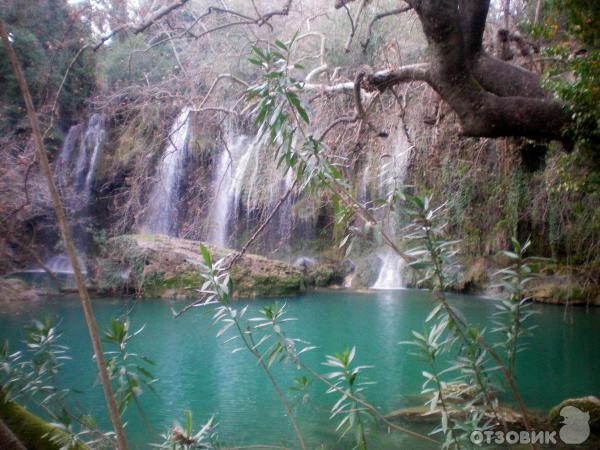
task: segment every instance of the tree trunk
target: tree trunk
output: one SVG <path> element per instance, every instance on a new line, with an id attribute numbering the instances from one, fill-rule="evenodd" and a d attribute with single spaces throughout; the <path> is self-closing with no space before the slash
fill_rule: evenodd
<path id="1" fill-rule="evenodd" d="M 562 103 L 552 98 L 550 94 L 541 87 L 539 75 L 489 55 L 483 50 L 482 39 L 489 7 L 489 0 L 406 0 L 416 12 L 421 22 L 429 46 L 430 60 L 427 70 L 411 71 L 409 77 L 404 69 L 365 77 L 365 89 L 376 88 L 382 90 L 396 83 L 413 80 L 424 80 L 441 96 L 458 115 L 464 135 L 476 137 L 527 137 L 535 139 L 550 139 L 563 140 L 563 129 L 571 121 Z"/>

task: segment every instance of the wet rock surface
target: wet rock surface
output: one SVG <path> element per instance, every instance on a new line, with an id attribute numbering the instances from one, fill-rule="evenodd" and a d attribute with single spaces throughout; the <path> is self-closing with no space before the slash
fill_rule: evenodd
<path id="1" fill-rule="evenodd" d="M 203 261 L 199 250 L 200 242 L 160 235 L 126 235 L 111 239 L 98 263 L 96 281 L 99 293 L 130 292 L 146 298 L 190 299 L 200 297 L 198 292 L 202 283 L 199 270 Z M 234 284 L 234 297 L 245 297 L 295 295 L 305 290 L 305 279 L 301 270 L 281 261 L 268 259 L 259 255 L 245 254 L 235 262 L 231 270 L 231 274 Z M 234 250 L 227 249 L 205 244 L 216 260 L 233 254 Z"/>

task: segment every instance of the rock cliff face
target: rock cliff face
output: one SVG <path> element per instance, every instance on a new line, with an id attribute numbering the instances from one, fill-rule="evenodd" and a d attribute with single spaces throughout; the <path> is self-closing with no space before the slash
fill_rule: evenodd
<path id="1" fill-rule="evenodd" d="M 198 247 L 201 242 L 159 235 L 125 235 L 109 240 L 101 258 L 98 260 L 96 281 L 99 292 L 104 294 L 129 292 L 145 298 L 165 298 L 192 299 L 198 297 L 202 281 L 198 271 L 202 260 Z M 277 296 L 294 295 L 304 291 L 306 286 L 305 277 L 300 270 L 282 261 L 268 259 L 259 255 L 246 254 L 235 263 L 231 271 L 236 297 Z M 216 261 L 234 251 L 206 244 Z"/>

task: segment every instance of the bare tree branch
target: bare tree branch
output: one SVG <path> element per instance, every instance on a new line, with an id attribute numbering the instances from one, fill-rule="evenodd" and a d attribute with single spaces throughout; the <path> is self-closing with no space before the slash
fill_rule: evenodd
<path id="1" fill-rule="evenodd" d="M 125 24 L 113 30 L 108 34 L 100 38 L 99 42 L 93 47 L 94 51 L 98 50 L 103 44 L 116 34 L 122 31 L 131 30 L 137 34 L 143 32 L 158 20 L 172 12 L 174 10 L 186 4 L 189 0 L 176 0 L 172 3 L 164 6 L 155 11 L 154 13 L 147 17 L 140 23 L 136 25 Z"/>
<path id="2" fill-rule="evenodd" d="M 366 52 L 370 42 L 372 35 L 373 27 L 377 21 L 394 15 L 398 15 L 408 11 L 412 9 L 408 4 L 407 6 L 401 7 L 396 9 L 381 13 L 377 14 L 369 23 L 368 28 L 366 39 L 362 42 L 361 41 L 361 46 L 364 54 Z"/>
<path id="3" fill-rule="evenodd" d="M 430 82 L 430 77 L 429 73 L 430 67 L 429 63 L 419 63 L 417 64 L 407 65 L 395 70 L 387 70 L 379 71 L 367 76 L 363 85 L 364 88 L 368 91 L 375 89 L 382 91 L 396 84 L 405 82 L 416 81 L 423 81 Z"/>
<path id="4" fill-rule="evenodd" d="M 356 0 L 336 0 L 334 5 L 335 9 L 339 9 Z"/>
<path id="5" fill-rule="evenodd" d="M 344 4 L 343 6 L 347 13 L 349 18 L 351 27 L 351 31 L 344 47 L 345 52 L 347 53 L 350 51 L 350 47 L 353 39 L 358 28 L 358 24 L 362 13 L 367 2 L 367 0 L 362 0 L 355 14 L 354 19 L 352 16 L 348 7 Z"/>

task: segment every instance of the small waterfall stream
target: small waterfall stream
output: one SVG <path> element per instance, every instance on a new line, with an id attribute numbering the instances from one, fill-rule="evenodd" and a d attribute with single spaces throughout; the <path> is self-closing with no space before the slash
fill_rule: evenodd
<path id="1" fill-rule="evenodd" d="M 71 275 L 74 273 L 70 258 L 67 254 L 64 253 L 52 256 L 46 263 L 46 265 L 54 274 L 61 275 Z M 86 265 L 84 260 L 81 256 L 80 250 L 78 255 L 79 263 L 83 273 L 87 273 Z M 43 270 L 37 270 L 37 272 L 43 272 Z"/>
<path id="2" fill-rule="evenodd" d="M 216 163 L 212 189 L 213 197 L 211 205 L 207 240 L 222 247 L 236 247 L 244 231 L 257 225 L 271 209 L 278 203 L 280 199 L 294 184 L 295 174 L 291 169 L 285 175 L 282 169 L 277 166 L 276 161 L 264 159 L 266 154 L 260 151 L 263 144 L 257 137 L 238 133 L 230 129 L 225 138 L 225 143 Z M 294 225 L 293 210 L 295 199 L 293 195 L 289 195 L 279 208 L 276 215 L 271 222 L 262 242 L 269 250 L 287 251 Z"/>
<path id="3" fill-rule="evenodd" d="M 102 150 L 106 135 L 105 116 L 101 114 L 93 114 L 90 118 L 86 127 L 80 123 L 70 127 L 64 142 L 56 164 L 55 173 L 57 184 L 63 195 L 64 200 L 69 210 L 73 211 L 80 217 L 87 215 L 89 211 L 90 197 L 93 189 L 97 166 L 102 154 Z M 51 257 L 46 264 L 50 270 L 57 274 L 73 274 L 73 269 L 67 254 L 59 254 Z M 84 260 L 81 256 L 83 252 L 83 235 L 79 226 L 73 226 L 72 231 L 74 240 L 80 255 L 80 264 L 84 272 L 86 271 Z M 79 141 L 78 153 L 74 154 Z"/>
<path id="4" fill-rule="evenodd" d="M 229 224 L 238 219 L 238 208 L 244 184 L 244 179 L 252 156 L 257 153 L 258 144 L 250 137 L 243 135 L 235 137 L 227 136 L 225 145 L 219 159 L 213 186 L 214 197 L 209 230 L 209 240 L 216 245 L 227 247 L 229 243 Z M 252 196 L 252 191 L 256 174 L 252 178 L 248 195 L 249 203 Z M 255 163 L 255 172 L 258 163 Z"/>
<path id="5" fill-rule="evenodd" d="M 87 196 L 92 189 L 98 161 L 101 155 L 102 145 L 105 138 L 105 119 L 103 115 L 95 114 L 90 117 L 89 122 L 81 141 L 80 150 L 77 159 L 75 169 L 75 184 L 77 193 Z"/>
<path id="6" fill-rule="evenodd" d="M 82 133 L 84 128 L 84 124 L 78 124 L 70 127 L 62 146 L 54 172 L 56 179 L 58 188 L 63 189 L 73 184 L 70 179 L 71 175 L 71 166 L 70 162 L 73 152 Z"/>
<path id="7" fill-rule="evenodd" d="M 386 198 L 392 189 L 401 187 L 405 179 L 408 166 L 411 147 L 407 139 L 402 126 L 399 126 L 397 137 L 388 167 L 378 174 L 378 195 Z M 390 248 L 386 246 L 378 252 L 378 257 L 382 261 L 382 265 L 376 281 L 371 287 L 373 289 L 399 289 L 403 287 L 402 272 L 405 266 L 405 260 L 397 254 Z M 395 226 L 391 218 L 385 217 L 383 228 L 392 236 L 396 233 Z"/>
<path id="8" fill-rule="evenodd" d="M 105 116 L 98 114 L 94 114 L 91 118 L 86 132 L 85 139 L 88 143 L 87 146 L 93 149 L 89 163 L 88 169 L 85 178 L 85 191 L 88 195 L 92 191 L 95 179 L 97 167 L 99 161 L 102 155 L 102 149 L 106 134 L 105 125 Z"/>
<path id="9" fill-rule="evenodd" d="M 180 191 L 182 179 L 185 175 L 185 162 L 188 156 L 189 115 L 191 110 L 185 107 L 179 114 L 172 125 L 169 135 L 169 142 L 163 154 L 157 170 L 157 174 L 150 194 L 147 213 L 141 229 L 145 232 L 172 236 L 177 234 L 179 223 L 179 210 L 178 205 L 180 198 Z"/>
<path id="10" fill-rule="evenodd" d="M 371 289 L 400 289 L 403 285 L 401 273 L 404 266 L 404 260 L 392 250 L 391 249 L 381 252 L 378 256 L 382 261 L 382 265 L 376 281 L 371 287 Z"/>

